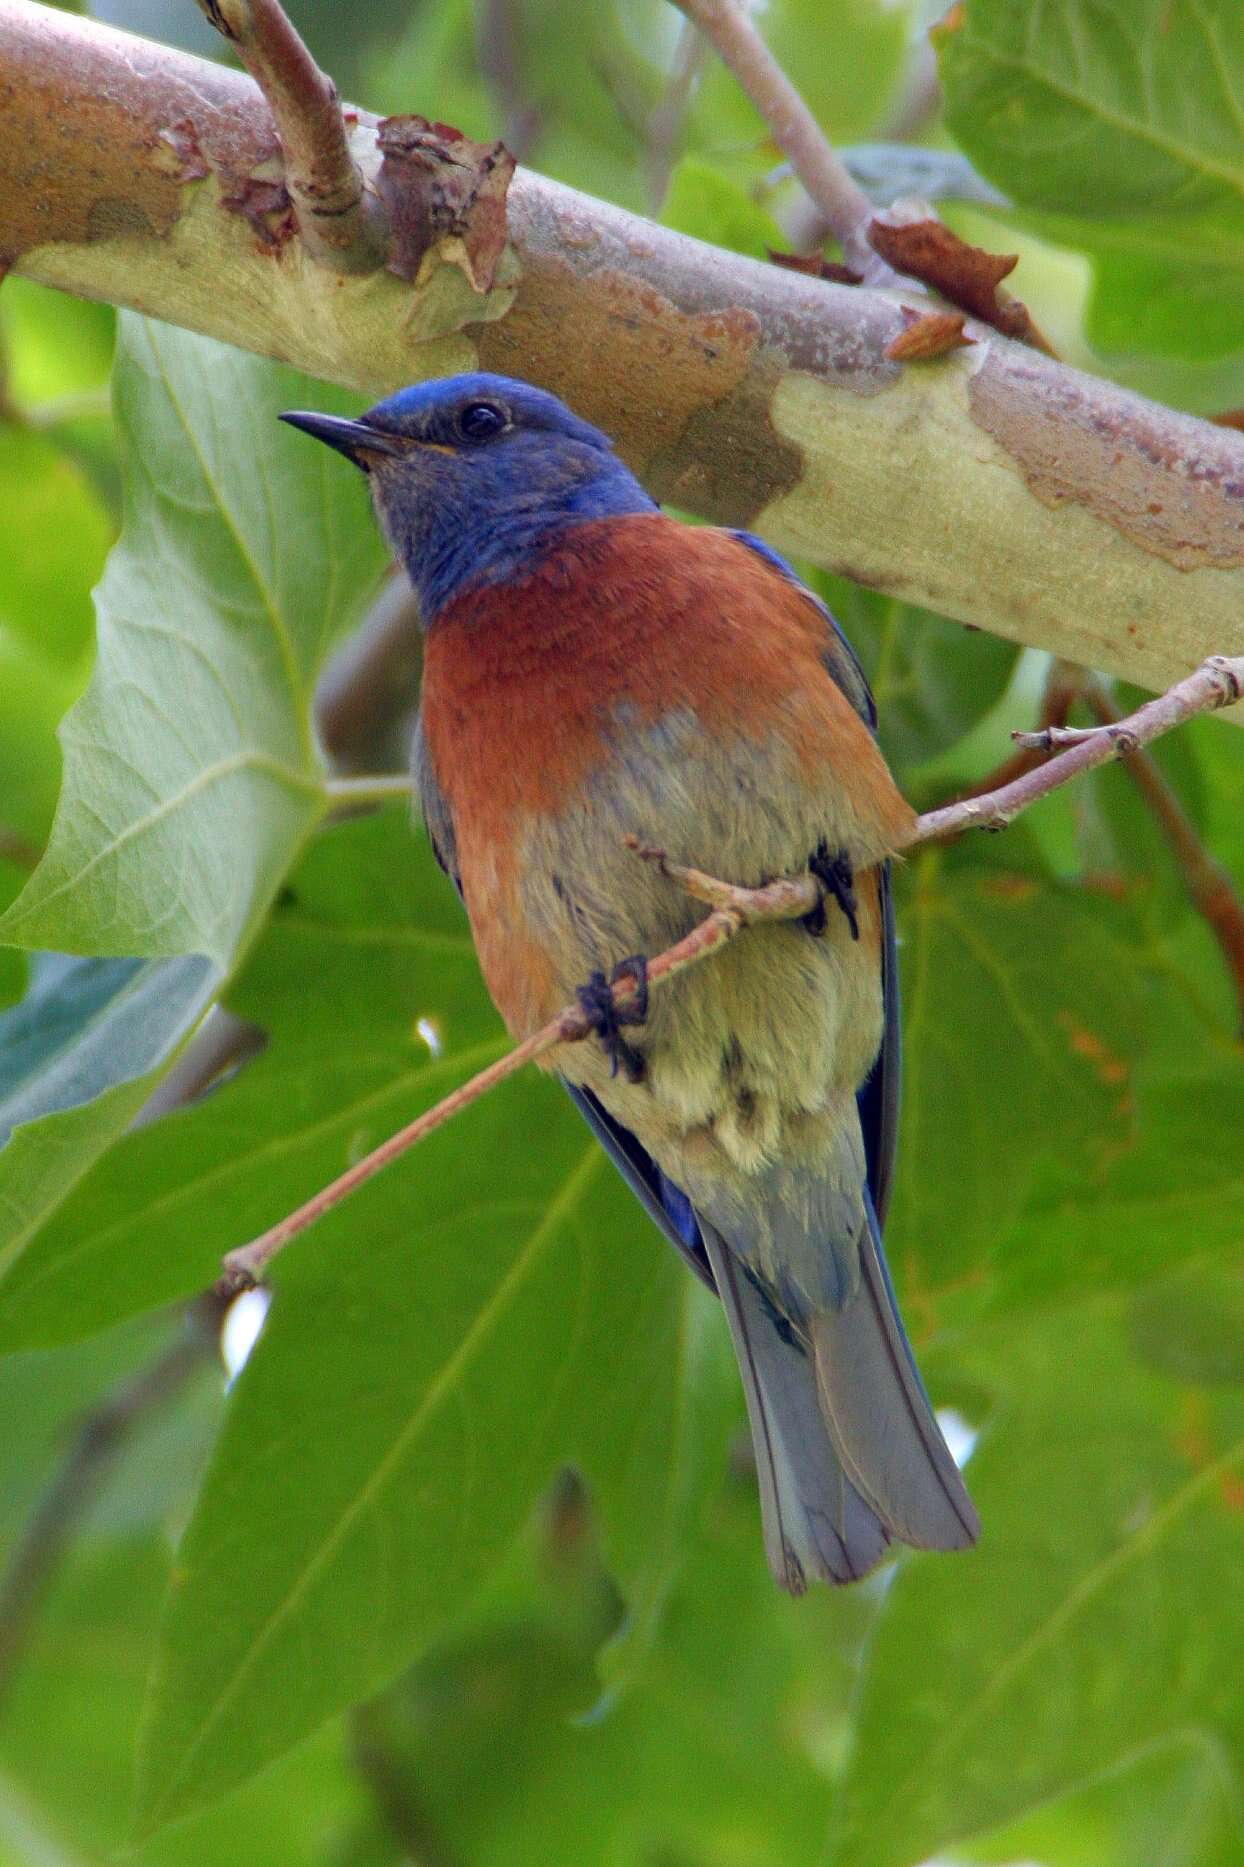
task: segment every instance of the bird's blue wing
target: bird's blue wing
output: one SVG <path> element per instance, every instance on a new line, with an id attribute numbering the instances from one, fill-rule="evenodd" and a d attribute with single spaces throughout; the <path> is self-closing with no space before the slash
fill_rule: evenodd
<path id="1" fill-rule="evenodd" d="M 590 1091 L 565 1082 L 564 1087 L 645 1209 L 690 1267 L 713 1290 L 715 1286 L 698 1225 L 688 1197 L 664 1176 L 632 1134 L 613 1119 Z"/>

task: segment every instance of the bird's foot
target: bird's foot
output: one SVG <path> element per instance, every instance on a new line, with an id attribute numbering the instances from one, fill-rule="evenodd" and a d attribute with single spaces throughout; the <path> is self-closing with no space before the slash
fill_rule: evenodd
<path id="1" fill-rule="evenodd" d="M 649 1007 L 648 962 L 644 955 L 634 955 L 619 962 L 608 977 L 601 971 L 592 972 L 587 983 L 576 988 L 576 998 L 611 1063 L 611 1074 L 616 1077 L 620 1068 L 630 1084 L 644 1081 L 646 1067 L 642 1054 L 621 1036 L 621 1027 L 639 1025 L 646 1021 Z M 634 988 L 633 1003 L 621 1008 L 615 1003 L 613 987 L 624 980 L 629 980 Z"/>
<path id="2" fill-rule="evenodd" d="M 832 896 L 847 919 L 853 941 L 859 939 L 858 903 L 854 888 L 854 874 L 850 860 L 844 849 L 831 854 L 826 844 L 822 842 L 809 860 L 809 868 L 826 892 L 814 910 L 804 917 L 803 923 L 814 936 L 823 935 L 826 927 L 825 899 Z"/>

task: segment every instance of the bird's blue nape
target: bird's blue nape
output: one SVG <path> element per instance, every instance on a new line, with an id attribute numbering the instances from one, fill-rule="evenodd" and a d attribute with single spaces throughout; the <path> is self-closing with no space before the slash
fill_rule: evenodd
<path id="1" fill-rule="evenodd" d="M 465 590 L 520 575 L 562 527 L 589 520 L 655 510 L 654 503 L 614 452 L 607 436 L 574 414 L 554 396 L 517 380 L 486 373 L 472 373 L 411 386 L 379 403 L 362 418 L 367 427 L 408 438 L 412 446 L 368 461 L 376 503 L 387 536 L 408 571 L 427 623 Z M 504 419 L 494 427 L 478 411 L 494 410 Z"/>

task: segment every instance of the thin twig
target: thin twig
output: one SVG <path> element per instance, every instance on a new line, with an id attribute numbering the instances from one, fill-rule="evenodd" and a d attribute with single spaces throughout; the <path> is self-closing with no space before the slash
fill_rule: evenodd
<path id="1" fill-rule="evenodd" d="M 1056 657 L 1051 660 L 1037 715 L 1039 734 L 1051 727 L 1066 725 L 1073 704 L 1081 695 L 1082 671 L 1072 663 Z M 1018 748 L 1010 757 L 958 794 L 951 802 L 995 794 L 1029 772 L 1046 764 L 1052 755 L 1048 750 L 1028 746 Z"/>
<path id="2" fill-rule="evenodd" d="M 559 1046 L 585 1041 L 595 1027 L 577 1004 L 565 1008 L 538 1031 L 403 1128 L 303 1204 L 251 1242 L 227 1254 L 217 1290 L 226 1298 L 256 1283 L 269 1262 L 297 1236 L 336 1207 L 373 1176 L 507 1078 Z M 634 843 L 640 859 L 655 861 L 672 880 L 698 899 L 712 901 L 714 910 L 680 942 L 649 962 L 646 978 L 650 991 L 707 957 L 749 925 L 762 920 L 792 919 L 814 911 L 820 900 L 819 886 L 811 876 L 779 879 L 759 889 L 742 888 L 667 862 L 662 851 Z M 619 1011 L 627 1009 L 637 995 L 636 983 L 626 978 L 613 984 L 613 999 Z"/>
<path id="3" fill-rule="evenodd" d="M 339 272 L 369 270 L 382 263 L 381 245 L 366 212 L 362 175 L 351 154 L 339 94 L 331 79 L 320 69 L 278 0 L 198 0 L 199 6 L 216 29 L 236 46 L 239 56 L 263 94 L 273 116 L 284 157 L 284 178 L 304 246 L 313 258 Z"/>
<path id="4" fill-rule="evenodd" d="M 975 828 L 1002 829 L 1027 807 L 1077 775 L 1131 751 L 1195 715 L 1234 704 L 1244 696 L 1244 658 L 1212 657 L 1194 674 L 1120 723 L 1080 732 L 1054 725 L 1037 734 L 1014 733 L 1017 742 L 1058 754 L 992 794 L 964 798 L 917 818 L 895 854 Z M 258 1281 L 269 1263 L 287 1245 L 385 1167 L 517 1071 L 561 1045 L 580 1042 L 592 1035 L 593 1025 L 578 1005 L 567 1007 L 518 1046 L 406 1126 L 262 1235 L 226 1255 L 215 1293 L 224 1301 Z M 628 837 L 627 844 L 640 859 L 656 863 L 669 879 L 713 910 L 684 939 L 647 963 L 649 989 L 704 960 L 753 923 L 797 919 L 815 910 L 822 898 L 820 885 L 810 874 L 781 878 L 754 890 L 669 861 L 662 850 Z M 614 1007 L 624 1012 L 636 996 L 636 984 L 625 978 L 612 985 Z"/>
<path id="5" fill-rule="evenodd" d="M 868 244 L 865 231 L 875 209 L 836 154 L 796 87 L 782 70 L 738 0 L 674 0 L 681 11 L 701 29 L 751 98 L 817 209 L 838 240 L 845 260 L 870 286 L 908 285 Z"/>
<path id="6" fill-rule="evenodd" d="M 968 828 L 999 830 L 1008 826 L 1021 811 L 1073 778 L 1149 742 L 1195 715 L 1233 705 L 1244 695 L 1244 657 L 1213 656 L 1191 675 L 1116 724 L 1084 729 L 1052 726 L 1035 733 L 1017 732 L 1011 736 L 1020 747 L 1060 754 L 989 795 L 961 799 L 919 817 L 903 849 L 955 835 Z"/>
<path id="7" fill-rule="evenodd" d="M 212 1353 L 221 1314 L 220 1300 L 210 1291 L 189 1311 L 188 1326 L 164 1352 L 117 1387 L 82 1419 L 69 1449 L 15 1545 L 0 1583 L 0 1699 L 6 1693 L 27 1643 L 35 1615 L 57 1573 L 71 1541 L 120 1453 L 148 1419 L 172 1402 Z"/>
<path id="8" fill-rule="evenodd" d="M 1244 904 L 1227 869 L 1210 855 L 1161 768 L 1148 752 L 1139 748 L 1124 756 L 1122 763 L 1166 839 L 1184 879 L 1194 908 L 1204 918 L 1218 943 L 1231 976 L 1239 1008 L 1240 1028 L 1244 1034 Z M 1122 719 L 1099 680 L 1090 674 L 1081 682 L 1082 699 L 1104 726 L 1120 726 Z"/>

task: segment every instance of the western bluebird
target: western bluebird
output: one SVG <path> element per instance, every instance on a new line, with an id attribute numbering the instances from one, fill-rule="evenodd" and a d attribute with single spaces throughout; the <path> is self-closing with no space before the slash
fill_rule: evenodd
<path id="1" fill-rule="evenodd" d="M 470 374 L 404 389 L 356 420 L 296 412 L 285 417 L 368 471 L 379 519 L 417 594 L 427 635 L 414 772 L 433 845 L 465 901 L 484 977 L 513 1035 L 527 1036 L 579 993 L 604 1041 L 564 1048 L 555 1064 L 581 1111 L 663 1231 L 721 1296 L 732 1330 L 752 1425 L 768 1559 L 778 1582 L 798 1593 L 811 1575 L 846 1582 L 870 1570 L 891 1540 L 945 1550 L 973 1543 L 979 1522 L 930 1407 L 897 1310 L 880 1243 L 896 1130 L 899 1046 L 896 952 L 887 860 L 912 820 L 876 745 L 874 707 L 860 666 L 827 610 L 770 548 L 742 531 L 688 527 L 662 514 L 600 433 L 544 391 L 496 375 Z M 670 983 L 623 1038 L 606 985 L 623 970 L 644 987 L 644 959 L 688 934 L 702 909 L 623 846 L 627 835 L 661 846 L 672 859 L 747 885 L 813 868 L 826 893 L 807 922 L 762 924 Z"/>

